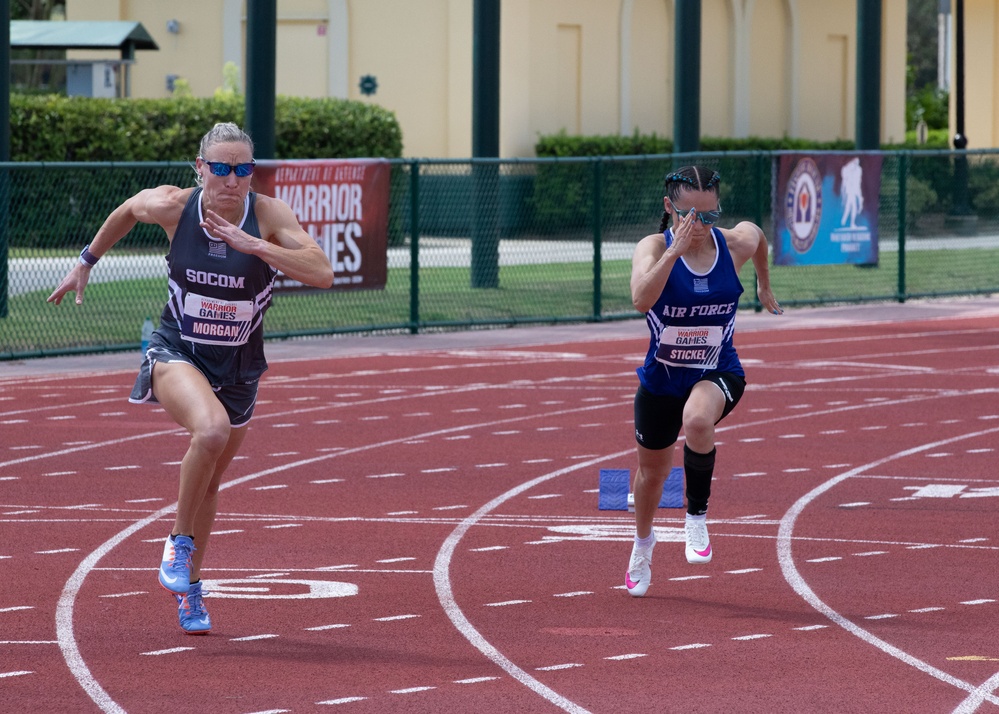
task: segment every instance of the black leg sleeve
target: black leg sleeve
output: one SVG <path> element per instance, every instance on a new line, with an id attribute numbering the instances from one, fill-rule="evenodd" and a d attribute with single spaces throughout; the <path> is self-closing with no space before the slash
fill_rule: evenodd
<path id="1" fill-rule="evenodd" d="M 687 513 L 694 515 L 705 515 L 707 511 L 715 460 L 716 448 L 707 454 L 693 452 L 685 443 L 684 448 L 684 466 L 686 487 Z"/>

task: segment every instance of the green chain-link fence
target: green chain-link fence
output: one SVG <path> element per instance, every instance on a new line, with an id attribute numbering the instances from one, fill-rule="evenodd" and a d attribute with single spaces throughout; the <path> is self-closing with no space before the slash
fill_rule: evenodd
<path id="1" fill-rule="evenodd" d="M 285 292 L 277 295 L 265 323 L 269 339 L 352 332 L 407 331 L 525 323 L 640 318 L 631 305 L 629 283 L 633 245 L 642 237 L 657 230 L 662 211 L 662 179 L 674 166 L 700 162 L 722 173 L 723 226 L 745 219 L 757 222 L 773 239 L 772 200 L 777 153 L 748 153 L 522 160 L 396 160 L 392 162 L 387 286 L 382 290 Z M 194 170 L 186 163 L 102 164 L 7 164 L 0 169 L 0 359 L 137 348 L 144 317 L 157 321 L 166 297 L 166 238 L 157 226 L 139 225 L 93 270 L 83 306 L 75 306 L 72 294 L 58 307 L 45 302 L 110 211 L 141 188 L 162 184 L 193 185 Z M 785 307 L 999 292 L 999 150 L 971 152 L 882 152 L 878 265 L 776 266 L 770 271 L 775 293 Z M 746 288 L 741 308 L 757 308 L 751 263 L 741 274 Z"/>

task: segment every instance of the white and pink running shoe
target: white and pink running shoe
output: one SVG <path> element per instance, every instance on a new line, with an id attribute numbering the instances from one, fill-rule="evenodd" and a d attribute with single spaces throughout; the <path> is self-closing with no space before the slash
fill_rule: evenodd
<path id="1" fill-rule="evenodd" d="M 686 547 L 685 552 L 688 563 L 699 564 L 708 563 L 712 557 L 712 550 L 706 525 L 706 517 L 694 517 L 687 515 L 685 522 Z"/>
<path id="2" fill-rule="evenodd" d="M 626 573 L 625 583 L 628 593 L 634 597 L 643 597 L 651 584 L 651 561 L 653 550 L 656 544 L 655 531 L 652 530 L 652 543 L 647 547 L 642 547 L 635 543 L 633 549 L 628 569 Z"/>

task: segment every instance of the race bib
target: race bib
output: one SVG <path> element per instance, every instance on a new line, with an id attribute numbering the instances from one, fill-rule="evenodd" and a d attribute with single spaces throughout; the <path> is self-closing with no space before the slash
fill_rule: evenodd
<path id="1" fill-rule="evenodd" d="M 702 369 L 717 369 L 723 337 L 723 328 L 719 326 L 693 326 L 689 327 L 667 326 L 660 333 L 656 359 L 665 365 L 678 367 Z"/>
<path id="2" fill-rule="evenodd" d="M 254 305 L 252 301 L 230 301 L 207 297 L 188 292 L 185 299 L 181 333 L 183 338 L 192 342 L 220 345 L 237 346 L 245 344 L 249 338 Z"/>

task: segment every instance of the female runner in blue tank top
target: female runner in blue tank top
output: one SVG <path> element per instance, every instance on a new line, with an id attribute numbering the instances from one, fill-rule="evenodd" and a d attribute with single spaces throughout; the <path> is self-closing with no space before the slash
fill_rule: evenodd
<path id="1" fill-rule="evenodd" d="M 713 556 L 705 522 L 715 458 L 714 427 L 737 405 L 745 386 L 744 372 L 733 344 L 734 323 L 742 288 L 737 271 L 751 259 L 757 274 L 757 293 L 764 308 L 776 315 L 783 313 L 769 285 L 768 244 L 762 230 L 751 222 L 741 222 L 731 229 L 718 228 L 720 175 L 701 166 L 688 166 L 671 173 L 665 180 L 664 213 L 660 231 L 639 241 L 633 256 L 631 289 L 634 307 L 646 315 L 651 337 L 647 356 L 638 373 L 640 383 L 635 399 L 635 429 L 639 464 L 634 485 L 636 529 L 635 541 L 624 584 L 631 596 L 644 596 L 651 581 L 651 559 L 655 541 L 653 523 L 665 480 L 672 468 L 675 446 L 681 427 L 685 436 L 683 457 L 687 506 L 685 527 L 687 560 L 692 563 L 707 563 Z"/>
<path id="2" fill-rule="evenodd" d="M 80 304 L 94 264 L 139 222 L 161 225 L 168 239 L 169 296 L 159 324 L 150 341 L 130 401 L 157 401 L 190 435 L 190 444 L 180 466 L 180 484 L 175 523 L 165 543 L 159 571 L 159 583 L 176 597 L 180 625 L 187 634 L 205 634 L 212 626 L 202 600 L 200 569 L 214 522 L 221 478 L 243 443 L 254 408 L 259 378 L 267 367 L 263 351 L 263 315 L 270 304 L 272 284 L 278 271 L 306 285 L 327 288 L 334 282 L 332 264 L 314 239 L 302 228 L 289 205 L 275 198 L 249 192 L 254 165 L 252 139 L 233 123 L 219 123 L 202 138 L 195 166 L 198 187 L 182 188 L 166 185 L 141 191 L 113 210 L 73 268 L 47 300 L 59 304 L 68 292 L 76 292 L 76 304 Z"/>

